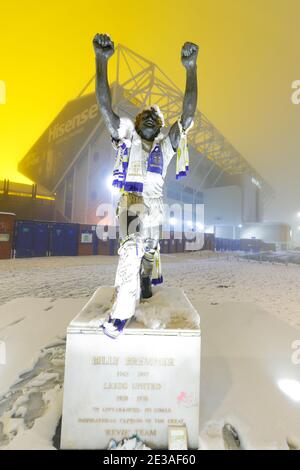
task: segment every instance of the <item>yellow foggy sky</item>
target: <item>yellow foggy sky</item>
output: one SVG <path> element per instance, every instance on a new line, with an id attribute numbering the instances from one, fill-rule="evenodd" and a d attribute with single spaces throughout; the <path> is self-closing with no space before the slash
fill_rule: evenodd
<path id="1" fill-rule="evenodd" d="M 18 0 L 14 2 L 2 2 L 0 24 L 0 80 L 5 80 L 7 91 L 7 103 L 0 106 L 0 177 L 23 181 L 23 177 L 17 173 L 17 163 L 58 113 L 67 101 L 75 97 L 94 72 L 94 57 L 91 40 L 96 32 L 109 32 L 116 43 L 122 43 L 156 63 L 183 89 L 185 74 L 180 62 L 180 50 L 182 43 L 188 40 L 199 43 L 199 99 L 198 106 L 245 157 L 270 183 L 280 190 L 285 185 L 296 191 L 297 173 L 300 169 L 298 153 L 300 136 L 299 130 L 300 106 L 291 104 L 291 82 L 300 78 L 299 26 L 300 0 L 229 0 L 151 1 L 92 1 L 48 1 L 42 2 Z"/>

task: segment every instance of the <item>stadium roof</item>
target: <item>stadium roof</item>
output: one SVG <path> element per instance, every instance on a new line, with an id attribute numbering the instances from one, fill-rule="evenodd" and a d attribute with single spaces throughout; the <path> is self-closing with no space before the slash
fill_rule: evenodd
<path id="1" fill-rule="evenodd" d="M 90 140 L 100 125 L 100 118 L 95 96 L 95 75 L 88 82 L 75 100 L 70 100 L 22 160 L 19 165 L 19 170 L 27 176 L 53 191 L 77 158 L 84 147 Z M 118 45 L 109 67 L 113 104 L 115 111 L 120 114 L 125 113 L 135 117 L 137 110 L 157 103 L 164 115 L 166 126 L 172 125 L 180 116 L 182 109 L 183 93 L 177 86 L 157 65 L 122 45 Z M 210 174 L 216 182 L 223 174 L 236 175 L 248 174 L 252 177 L 252 181 L 261 190 L 264 201 L 272 196 L 273 190 L 269 185 L 200 110 L 196 110 L 194 125 L 189 134 L 189 145 L 195 149 L 202 157 L 192 163 L 192 171 L 195 176 L 198 167 L 206 161 L 207 173 L 203 176 L 202 183 Z"/>
<path id="2" fill-rule="evenodd" d="M 115 53 L 111 60 L 112 80 L 116 85 L 113 89 L 113 103 L 116 110 L 123 110 L 130 113 L 128 106 L 128 101 L 139 109 L 155 104 L 159 106 L 164 115 L 166 126 L 170 126 L 181 115 L 183 97 L 183 93 L 177 86 L 157 65 L 123 45 L 118 45 Z M 271 187 L 240 153 L 210 121 L 201 111 L 197 109 L 194 121 L 194 126 L 189 133 L 189 145 L 193 146 L 201 155 L 209 160 L 223 172 L 233 175 L 248 173 L 256 184 L 268 198 L 273 192 Z M 94 75 L 81 91 L 79 97 L 86 93 L 94 83 L 95 77 Z M 122 89 L 122 97 L 118 93 L 118 89 Z"/>

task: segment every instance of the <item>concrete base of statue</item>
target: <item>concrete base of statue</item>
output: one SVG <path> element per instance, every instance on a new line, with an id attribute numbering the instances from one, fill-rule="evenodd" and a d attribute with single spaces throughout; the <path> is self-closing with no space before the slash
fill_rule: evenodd
<path id="1" fill-rule="evenodd" d="M 67 333 L 62 430 L 61 445 L 62 449 L 105 449 L 111 439 L 119 440 L 136 434 L 152 449 L 168 449 L 168 430 L 170 426 L 186 426 L 189 449 L 198 449 L 199 435 L 200 349 L 200 323 L 199 316 L 181 289 L 173 288 L 161 288 L 156 290 L 152 298 L 139 304 L 137 317 L 144 322 L 133 320 L 122 335 L 115 340 L 107 337 L 99 326 L 100 318 L 107 314 L 111 306 L 113 291 L 113 287 L 101 287 L 69 325 Z M 160 313 L 167 323 L 164 328 L 153 328 Z"/>

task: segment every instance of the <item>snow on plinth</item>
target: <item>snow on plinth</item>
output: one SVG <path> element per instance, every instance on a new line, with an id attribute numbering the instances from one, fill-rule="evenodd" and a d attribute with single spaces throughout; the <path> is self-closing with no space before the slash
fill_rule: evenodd
<path id="1" fill-rule="evenodd" d="M 172 288 L 161 288 L 155 289 L 152 299 L 142 300 L 137 307 L 134 320 L 129 327 L 132 328 L 145 327 L 151 329 L 199 329 L 200 325 L 200 319 L 199 315 L 185 294 L 182 289 Z M 98 328 L 108 316 L 113 302 L 114 290 L 113 286 L 104 286 L 97 289 L 89 301 L 72 321 L 69 326 L 71 328 Z"/>

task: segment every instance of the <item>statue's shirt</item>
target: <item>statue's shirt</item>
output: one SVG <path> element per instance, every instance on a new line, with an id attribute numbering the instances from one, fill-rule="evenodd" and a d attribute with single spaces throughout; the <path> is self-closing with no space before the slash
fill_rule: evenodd
<path id="1" fill-rule="evenodd" d="M 168 166 L 175 153 L 168 135 L 164 137 L 161 133 L 153 142 L 147 142 L 139 136 L 135 130 L 133 122 L 128 118 L 121 118 L 118 132 L 120 141 L 130 144 L 129 149 L 129 170 L 131 164 L 131 172 L 134 178 L 135 172 L 137 180 L 143 182 L 143 189 L 142 193 L 144 198 L 161 198 L 163 194 L 163 186 Z M 148 160 L 151 153 L 151 161 Z"/>

